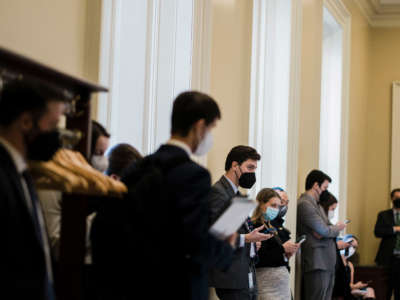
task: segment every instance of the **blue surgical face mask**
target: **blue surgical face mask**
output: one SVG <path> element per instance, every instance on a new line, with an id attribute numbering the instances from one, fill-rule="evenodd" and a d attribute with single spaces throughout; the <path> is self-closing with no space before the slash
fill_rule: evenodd
<path id="1" fill-rule="evenodd" d="M 265 213 L 264 212 L 264 217 L 266 221 L 270 221 L 274 219 L 278 216 L 279 212 L 279 209 L 270 207 L 267 207 L 267 209 Z"/>

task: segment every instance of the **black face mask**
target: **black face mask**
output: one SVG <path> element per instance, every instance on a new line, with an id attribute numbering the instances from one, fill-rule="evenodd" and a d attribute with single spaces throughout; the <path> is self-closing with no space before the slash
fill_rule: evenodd
<path id="1" fill-rule="evenodd" d="M 281 206 L 279 212 L 279 217 L 284 217 L 286 214 L 288 210 L 288 207 L 286 206 Z"/>
<path id="2" fill-rule="evenodd" d="M 52 131 L 44 132 L 39 133 L 35 138 L 27 142 L 27 156 L 29 160 L 40 161 L 46 161 L 50 160 L 61 146 L 61 143 L 59 133 L 56 129 Z"/>
<path id="3" fill-rule="evenodd" d="M 243 188 L 249 189 L 255 184 L 256 180 L 256 178 L 255 173 L 251 172 L 246 172 L 248 173 L 242 173 L 242 174 L 239 179 L 239 186 Z"/>
<path id="4" fill-rule="evenodd" d="M 397 199 L 393 200 L 393 204 L 395 208 L 400 208 L 400 198 L 395 198 Z"/>

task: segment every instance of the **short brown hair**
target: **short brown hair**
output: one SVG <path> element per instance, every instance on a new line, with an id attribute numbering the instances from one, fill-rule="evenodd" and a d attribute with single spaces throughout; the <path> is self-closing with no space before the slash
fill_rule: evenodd
<path id="1" fill-rule="evenodd" d="M 391 199 L 393 199 L 394 195 L 396 192 L 400 192 L 400 188 L 395 188 L 397 189 L 393 189 L 391 192 Z"/>
<path id="2" fill-rule="evenodd" d="M 105 174 L 110 175 L 114 174 L 122 178 L 123 173 L 128 166 L 135 162 L 142 160 L 142 156 L 135 148 L 128 144 L 123 143 L 115 146 L 110 150 L 108 154 L 109 164 L 108 168 Z"/>
<path id="3" fill-rule="evenodd" d="M 227 156 L 225 164 L 225 171 L 231 170 L 232 164 L 235 160 L 239 165 L 243 163 L 245 161 L 249 159 L 255 160 L 258 161 L 261 159 L 261 155 L 253 148 L 249 146 L 239 145 L 231 149 Z"/>

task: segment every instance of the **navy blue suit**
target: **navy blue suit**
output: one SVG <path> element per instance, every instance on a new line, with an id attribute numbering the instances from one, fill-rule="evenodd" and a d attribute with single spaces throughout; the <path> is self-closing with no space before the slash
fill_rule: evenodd
<path id="1" fill-rule="evenodd" d="M 224 269 L 228 268 L 231 262 L 233 250 L 229 244 L 216 238 L 209 234 L 208 215 L 208 199 L 211 188 L 211 181 L 209 172 L 204 168 L 191 160 L 186 152 L 181 148 L 170 145 L 163 145 L 153 154 L 128 169 L 122 180 L 127 186 L 129 191 L 126 199 L 127 203 L 123 204 L 115 215 L 117 220 L 126 219 L 126 221 L 118 221 L 123 232 L 119 237 L 125 241 L 121 244 L 117 261 L 114 257 L 109 266 L 121 265 L 123 270 L 130 269 L 123 289 L 127 288 L 131 290 L 128 296 L 123 296 L 122 299 L 136 299 L 138 295 L 138 290 L 145 292 L 147 299 L 188 299 L 203 300 L 208 299 L 208 282 L 207 271 L 212 265 Z M 109 224 L 104 216 L 109 213 L 109 209 L 103 209 L 98 214 L 92 226 L 92 237 L 93 259 L 95 264 L 110 257 L 110 252 L 101 247 L 116 243 L 99 242 L 105 235 L 101 232 L 109 228 Z M 147 188 L 149 195 L 145 200 L 135 201 L 135 193 L 139 181 L 142 181 L 141 186 L 145 189 L 146 181 L 153 183 L 161 180 L 155 178 L 156 171 L 152 176 L 147 175 L 147 171 L 142 172 L 137 170 L 149 170 L 142 166 L 154 164 L 165 170 L 162 182 L 158 182 L 157 186 Z M 120 270 L 111 271 L 114 277 Z M 105 253 L 99 256 L 98 250 Z M 115 233 L 109 235 L 115 239 Z M 123 249 L 130 253 L 122 253 Z"/>
<path id="2" fill-rule="evenodd" d="M 28 209 L 21 181 L 21 175 L 18 173 L 13 161 L 4 147 L 0 143 L 0 231 L 1 239 L 0 256 L 2 261 L 0 264 L 0 292 L 3 298 L 5 294 L 10 299 L 23 299 L 42 300 L 46 298 L 45 284 L 46 272 L 46 267 L 44 251 L 42 246 L 38 238 L 31 215 Z"/>

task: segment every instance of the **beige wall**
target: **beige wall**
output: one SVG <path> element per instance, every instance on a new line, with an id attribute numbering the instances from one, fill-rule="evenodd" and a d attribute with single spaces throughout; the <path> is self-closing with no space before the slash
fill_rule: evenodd
<path id="1" fill-rule="evenodd" d="M 390 208 L 389 196 L 390 190 L 390 165 L 391 161 L 390 157 L 391 145 L 391 85 L 393 81 L 400 80 L 400 28 L 375 28 L 371 30 L 372 35 L 371 46 L 371 60 L 372 66 L 369 78 L 369 89 L 367 127 L 368 132 L 367 149 L 367 162 L 366 197 L 359 205 L 365 207 L 364 215 L 363 232 L 369 240 L 368 247 L 366 247 L 362 257 L 365 262 L 372 262 L 374 258 L 379 244 L 379 240 L 373 237 L 373 227 L 375 223 L 378 211 Z"/>
<path id="2" fill-rule="evenodd" d="M 7 48 L 74 75 L 97 81 L 99 53 L 99 41 L 101 6 L 101 0 L 70 0 L 66 1 L 54 0 L 37 0 L 33 1 L 19 0 L 0 0 L 0 46 Z"/>
<path id="3" fill-rule="evenodd" d="M 299 140 L 298 180 L 298 193 L 304 192 L 304 187 L 305 177 L 311 169 L 318 167 L 319 153 L 319 131 L 320 109 L 321 75 L 322 43 L 322 1 L 312 0 L 303 0 L 302 46 L 301 73 L 301 92 L 300 115 Z"/>
<path id="4" fill-rule="evenodd" d="M 225 158 L 231 148 L 239 144 L 248 144 L 250 81 L 251 47 L 252 17 L 252 1 L 236 0 L 212 0 L 212 36 L 211 71 L 211 88 L 210 93 L 217 101 L 220 106 L 222 113 L 222 119 L 219 123 L 214 133 L 214 145 L 208 157 L 208 166 L 210 170 L 214 181 L 218 180 L 220 176 L 224 173 Z"/>
<path id="5" fill-rule="evenodd" d="M 363 249 L 369 248 L 371 236 L 364 232 L 366 184 L 367 131 L 368 93 L 371 61 L 370 56 L 371 30 L 365 18 L 354 1 L 350 0 L 343 0 L 352 17 L 351 32 L 351 54 L 349 104 L 349 120 L 348 179 L 347 210 L 348 218 L 352 220 L 347 231 L 360 237 L 360 253 L 364 255 Z M 301 85 L 302 91 L 301 98 L 299 156 L 298 193 L 304 192 L 304 184 L 307 173 L 313 168 L 318 168 L 319 152 L 319 141 L 321 66 L 322 40 L 322 1 L 314 0 L 303 0 L 303 7 L 302 72 Z M 363 258 L 362 263 L 369 263 L 368 259 Z"/>
<path id="6" fill-rule="evenodd" d="M 360 264 L 373 264 L 379 241 L 372 235 L 377 213 L 381 210 L 389 208 L 388 196 L 390 185 L 391 82 L 400 79 L 400 29 L 380 28 L 371 28 L 355 2 L 351 0 L 343 0 L 352 16 L 349 120 L 348 181 L 347 209 L 348 217 L 352 220 L 347 231 L 360 237 Z M 321 73 L 322 1 L 316 0 L 303 0 L 302 79 L 299 154 L 299 193 L 303 191 L 305 177 L 310 169 L 318 166 L 319 115 L 320 87 Z"/>
<path id="7" fill-rule="evenodd" d="M 351 51 L 350 85 L 349 124 L 348 175 L 347 211 L 348 217 L 353 221 L 349 224 L 347 232 L 357 235 L 360 239 L 360 255 L 364 254 L 370 239 L 363 230 L 363 223 L 365 219 L 364 207 L 363 203 L 366 196 L 365 184 L 366 176 L 367 130 L 368 92 L 370 73 L 370 45 L 371 37 L 369 25 L 357 6 L 352 0 L 344 1 L 352 16 Z M 361 263 L 370 263 L 363 259 Z"/>
<path id="8" fill-rule="evenodd" d="M 238 0 L 212 0 L 212 41 L 211 64 L 211 84 L 210 93 L 217 101 L 222 112 L 222 119 L 218 124 L 214 134 L 214 145 L 208 156 L 208 167 L 211 172 L 213 183 L 224 173 L 224 167 L 226 155 L 233 146 L 240 144 L 248 144 L 250 80 L 251 44 L 252 20 L 252 1 Z M 214 289 L 210 289 L 210 299 L 214 300 L 218 299 L 215 294 Z"/>

